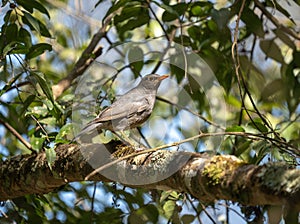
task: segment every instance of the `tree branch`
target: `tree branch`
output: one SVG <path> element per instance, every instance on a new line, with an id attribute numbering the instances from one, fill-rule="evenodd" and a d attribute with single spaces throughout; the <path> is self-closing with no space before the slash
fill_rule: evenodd
<path id="1" fill-rule="evenodd" d="M 30 143 L 25 140 L 20 133 L 17 132 L 10 124 L 6 122 L 1 119 L 0 118 L 0 123 L 4 125 L 20 142 L 28 149 L 32 152 L 35 153 L 37 152 L 35 151 L 34 151 Z"/>
<path id="2" fill-rule="evenodd" d="M 98 44 L 100 40 L 104 37 L 105 37 L 107 30 L 107 28 L 111 20 L 112 16 L 108 16 L 104 22 L 102 27 L 100 28 L 96 34 L 94 34 L 91 41 L 78 60 L 73 68 L 70 73 L 57 84 L 52 87 L 53 95 L 55 99 L 59 97 L 63 92 L 71 86 L 73 80 L 82 75 L 87 68 L 91 65 L 94 60 L 102 54 L 102 48 L 101 46 L 97 47 Z"/>
<path id="3" fill-rule="evenodd" d="M 161 175 L 179 165 L 180 169 L 163 179 L 143 184 L 128 184 L 120 182 L 126 186 L 150 189 L 174 190 L 188 193 L 204 202 L 210 202 L 221 199 L 234 201 L 249 205 L 292 205 L 296 209 L 300 210 L 300 170 L 292 169 L 281 163 L 270 163 L 260 166 L 250 165 L 233 156 L 213 156 L 204 154 L 163 150 L 137 155 L 133 158 L 129 158 L 125 161 L 120 161 L 115 167 L 115 174 L 125 181 L 127 176 L 122 176 L 125 170 L 132 170 L 138 179 L 144 178 L 149 179 Z M 60 145 L 56 149 L 57 157 L 50 169 L 44 152 L 34 155 L 19 155 L 5 161 L 0 162 L 0 178 L 3 182 L 0 186 L 0 200 L 7 200 L 29 194 L 45 194 L 69 182 L 82 181 L 94 170 L 89 163 L 94 161 L 105 164 L 111 161 L 109 157 L 105 157 L 103 146 L 111 152 L 114 158 L 120 158 L 132 153 L 135 149 L 117 142 L 113 142 L 106 145 L 98 144 L 90 144 L 82 146 L 71 144 Z M 90 180 L 110 182 L 114 180 L 100 174 L 93 175 Z M 82 152 L 88 152 L 83 157 Z"/>
<path id="4" fill-rule="evenodd" d="M 278 28 L 280 28 L 285 32 L 290 35 L 294 38 L 298 40 L 300 40 L 300 35 L 294 31 L 295 30 L 290 29 L 279 22 L 266 8 L 260 1 L 256 0 L 254 0 L 255 5 L 259 8 L 268 19 Z"/>

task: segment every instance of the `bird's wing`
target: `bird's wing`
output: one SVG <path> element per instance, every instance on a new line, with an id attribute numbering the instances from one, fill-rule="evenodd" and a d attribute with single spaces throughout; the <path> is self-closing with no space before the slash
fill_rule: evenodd
<path id="1" fill-rule="evenodd" d="M 103 122 L 112 120 L 119 119 L 126 117 L 130 117 L 133 114 L 137 112 L 139 113 L 143 111 L 144 110 L 148 109 L 150 104 L 147 98 L 143 96 L 139 95 L 132 95 L 132 99 L 124 98 L 123 96 L 116 101 L 110 106 L 108 107 L 100 113 L 94 121 L 95 122 Z"/>

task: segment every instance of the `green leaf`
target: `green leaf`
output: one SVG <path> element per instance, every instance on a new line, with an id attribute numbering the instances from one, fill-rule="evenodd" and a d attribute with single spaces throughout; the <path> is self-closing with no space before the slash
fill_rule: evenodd
<path id="1" fill-rule="evenodd" d="M 30 48 L 28 53 L 26 55 L 26 59 L 29 59 L 34 58 L 44 53 L 46 50 L 51 51 L 52 51 L 52 46 L 50 44 L 44 43 L 39 43 L 35 45 L 34 45 Z"/>
<path id="2" fill-rule="evenodd" d="M 193 223 L 193 222 L 196 218 L 196 216 L 195 215 L 191 215 L 187 214 L 188 215 L 183 215 L 181 218 L 182 223 Z"/>
<path id="3" fill-rule="evenodd" d="M 9 25 L 8 25 L 5 30 L 5 35 L 7 39 L 7 40 L 12 41 L 12 40 L 16 40 L 18 36 L 18 26 L 14 23 Z"/>
<path id="4" fill-rule="evenodd" d="M 253 121 L 255 122 L 251 122 L 249 125 L 254 128 L 258 130 L 259 132 L 263 133 L 267 133 L 268 131 L 268 129 L 262 122 L 258 121 Z"/>
<path id="5" fill-rule="evenodd" d="M 4 17 L 4 19 L 3 19 L 6 24 L 10 23 L 9 22 L 10 17 L 12 12 L 12 10 L 8 10 Z"/>
<path id="6" fill-rule="evenodd" d="M 161 8 L 165 9 L 164 13 L 162 15 L 162 20 L 165 22 L 169 22 L 177 19 L 182 15 L 185 13 L 188 8 L 188 4 L 184 3 L 179 3 L 171 6 L 163 4 L 159 5 Z"/>
<path id="7" fill-rule="evenodd" d="M 30 138 L 30 142 L 31 144 L 33 149 L 37 151 L 40 151 L 42 148 L 43 144 L 45 140 L 45 138 L 41 138 L 33 136 Z"/>
<path id="8" fill-rule="evenodd" d="M 23 114 L 26 110 L 27 110 L 29 106 L 35 99 L 35 95 L 31 94 L 32 95 L 29 95 L 26 99 L 23 104 L 23 107 L 20 113 L 22 116 Z"/>
<path id="9" fill-rule="evenodd" d="M 140 47 L 136 46 L 134 46 L 130 48 L 128 52 L 128 59 L 130 64 L 134 69 L 134 71 L 135 75 L 139 75 L 140 71 L 142 70 L 144 63 L 144 55 L 143 51 Z"/>
<path id="10" fill-rule="evenodd" d="M 274 9 L 280 12 L 293 22 L 295 24 L 296 24 L 295 22 L 292 18 L 289 12 L 285 9 L 279 4 L 278 3 L 277 1 L 269 0 L 266 1 L 266 5 L 267 7 L 271 7 L 273 8 L 272 10 Z"/>
<path id="11" fill-rule="evenodd" d="M 137 1 L 130 1 L 126 0 L 122 0 L 120 1 L 116 1 L 118 2 L 111 7 L 109 9 L 106 14 L 104 18 L 105 19 L 112 14 L 119 12 L 124 6 L 124 8 L 126 7 L 128 8 L 141 7 L 141 2 Z"/>
<path id="12" fill-rule="evenodd" d="M 245 8 L 242 14 L 241 18 L 246 25 L 249 30 L 258 36 L 262 38 L 262 36 L 263 38 L 265 33 L 263 27 L 262 22 L 259 18 L 254 12 L 255 11 L 248 9 L 250 8 Z"/>
<path id="13" fill-rule="evenodd" d="M 25 116 L 33 114 L 31 115 L 33 115 L 37 117 L 37 118 L 46 116 L 48 113 L 48 109 L 44 106 L 35 106 L 31 108 L 29 108 L 29 111 L 25 113 Z"/>
<path id="14" fill-rule="evenodd" d="M 45 37 L 49 37 L 50 39 L 51 35 L 47 27 L 40 21 L 38 21 L 40 29 L 40 34 Z"/>
<path id="15" fill-rule="evenodd" d="M 176 207 L 176 202 L 172 200 L 168 200 L 163 206 L 164 213 L 167 219 L 170 219 L 172 216 Z"/>
<path id="16" fill-rule="evenodd" d="M 219 30 L 221 30 L 228 26 L 227 25 L 233 14 L 231 10 L 227 8 L 223 8 L 219 10 L 213 9 L 212 12 L 212 18 L 216 23 L 218 27 Z"/>
<path id="17" fill-rule="evenodd" d="M 277 100 L 281 98 L 282 97 L 278 98 L 278 96 L 284 96 L 282 95 L 284 92 L 284 87 L 285 89 L 284 83 L 282 79 L 275 79 L 266 85 L 262 91 L 261 96 L 263 100 L 274 100 L 274 96 L 276 96 L 275 100 L 277 101 Z"/>
<path id="18" fill-rule="evenodd" d="M 124 10 L 122 10 L 120 15 L 116 15 L 114 18 L 114 24 L 123 23 L 125 21 L 134 17 L 134 18 L 138 17 L 141 12 L 141 10 L 140 6 L 135 6 L 137 7 L 126 7 L 122 9 Z"/>
<path id="19" fill-rule="evenodd" d="M 48 110 L 53 110 L 54 106 L 52 102 L 50 101 L 52 100 L 46 99 L 42 100 L 42 102 L 47 106 Z"/>
<path id="20" fill-rule="evenodd" d="M 28 52 L 28 48 L 23 45 L 21 45 L 23 44 L 16 41 L 13 41 L 11 42 L 3 49 L 2 56 L 3 57 L 9 54 L 24 54 Z"/>
<path id="21" fill-rule="evenodd" d="M 247 153 L 251 144 L 252 144 L 252 142 L 244 139 L 240 138 L 238 142 L 237 149 L 235 153 L 235 156 L 239 156 L 243 154 L 243 153 Z"/>
<path id="22" fill-rule="evenodd" d="M 50 101 L 51 99 L 51 102 L 54 102 L 53 93 L 52 95 L 52 90 L 49 85 L 49 81 L 48 83 L 45 78 L 43 73 L 37 72 L 31 72 L 31 74 L 36 80 L 39 84 L 45 94 Z"/>
<path id="23" fill-rule="evenodd" d="M 236 125 L 229 127 L 226 128 L 225 132 L 245 132 L 245 129 L 243 127 Z"/>
<path id="24" fill-rule="evenodd" d="M 35 30 L 36 31 L 41 35 L 47 37 L 51 37 L 51 35 L 48 29 L 47 28 L 41 21 L 34 17 L 30 14 L 26 12 L 24 12 L 24 16 L 22 18 L 23 23 L 27 24 L 29 26 L 31 30 Z"/>
<path id="25" fill-rule="evenodd" d="M 32 46 L 32 42 L 30 33 L 25 29 L 24 28 L 20 28 L 19 33 L 19 35 L 18 40 L 23 43 L 24 43 L 27 48 L 30 48 Z"/>
<path id="26" fill-rule="evenodd" d="M 201 17 L 209 15 L 211 13 L 211 9 L 213 9 L 213 4 L 210 2 L 194 2 L 193 4 L 192 2 L 191 9 L 191 16 L 194 16 Z"/>
<path id="27" fill-rule="evenodd" d="M 51 168 L 51 166 L 56 159 L 56 153 L 55 149 L 51 147 L 52 148 L 46 148 L 46 150 L 45 150 L 47 162 L 50 168 Z"/>
<path id="28" fill-rule="evenodd" d="M 289 36 L 287 35 L 285 31 L 283 31 L 281 27 L 276 28 L 278 29 L 273 29 L 273 31 L 279 39 L 283 42 L 288 46 L 294 50 L 296 50 L 295 42 L 291 40 Z"/>
<path id="29" fill-rule="evenodd" d="M 260 43 L 260 47 L 264 53 L 265 53 L 267 57 L 274 59 L 276 61 L 281 62 L 279 63 L 284 63 L 284 59 L 281 53 L 280 49 L 274 41 L 275 40 L 261 40 Z"/>
<path id="30" fill-rule="evenodd" d="M 24 17 L 22 17 L 23 22 L 28 25 L 31 29 L 37 31 L 40 35 L 40 28 L 38 20 L 35 18 L 30 14 L 26 12 L 22 11 L 24 13 Z"/>
<path id="31" fill-rule="evenodd" d="M 55 126 L 56 124 L 56 118 L 54 117 L 46 117 L 48 118 L 39 119 L 39 123 L 46 124 L 51 126 Z"/>
<path id="32" fill-rule="evenodd" d="M 157 223 L 159 215 L 157 208 L 153 205 L 152 204 L 148 204 L 148 205 L 142 207 L 134 211 L 130 214 L 128 218 L 128 222 L 132 224 L 148 223 Z"/>
<path id="33" fill-rule="evenodd" d="M 134 30 L 134 29 L 142 26 L 148 23 L 150 19 L 149 14 L 147 13 L 145 14 L 142 10 L 137 17 L 129 20 L 128 19 L 126 23 L 121 25 L 117 25 L 117 30 L 119 31 L 120 35 L 120 36 L 124 36 L 124 35 L 126 32 Z"/>
<path id="34" fill-rule="evenodd" d="M 17 3 L 23 7 L 25 9 L 31 13 L 33 13 L 33 9 L 36 9 L 47 16 L 50 20 L 50 16 L 46 8 L 40 3 L 34 0 L 29 0 L 31 1 L 25 0 L 17 0 Z"/>
<path id="35" fill-rule="evenodd" d="M 66 136 L 69 135 L 73 135 L 73 124 L 69 123 L 67 124 L 65 124 L 60 130 L 56 137 L 56 144 L 57 142 L 57 141 L 62 139 Z"/>

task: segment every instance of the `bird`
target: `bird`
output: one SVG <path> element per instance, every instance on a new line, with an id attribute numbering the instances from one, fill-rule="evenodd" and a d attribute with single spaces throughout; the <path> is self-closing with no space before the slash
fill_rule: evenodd
<path id="1" fill-rule="evenodd" d="M 95 119 L 91 121 L 76 135 L 75 140 L 79 140 L 83 136 L 89 135 L 100 134 L 104 130 L 109 130 L 113 132 L 126 130 L 135 128 L 139 126 L 145 122 L 150 116 L 154 107 L 157 91 L 160 85 L 161 81 L 169 77 L 169 75 L 148 74 L 142 78 L 138 85 L 124 94 L 118 98 L 109 106 L 99 113 Z"/>

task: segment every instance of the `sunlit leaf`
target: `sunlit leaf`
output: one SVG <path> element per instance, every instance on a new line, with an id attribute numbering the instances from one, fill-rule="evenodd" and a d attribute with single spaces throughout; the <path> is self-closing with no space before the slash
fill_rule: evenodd
<path id="1" fill-rule="evenodd" d="M 172 216 L 175 210 L 176 206 L 176 202 L 172 200 L 168 200 L 163 206 L 164 214 L 168 220 L 169 219 L 172 217 Z"/>
<path id="2" fill-rule="evenodd" d="M 28 109 L 28 110 L 25 114 L 25 116 L 33 114 L 31 115 L 33 115 L 37 117 L 43 117 L 47 115 L 48 113 L 48 109 L 44 106 L 35 106 L 33 107 Z"/>
<path id="3" fill-rule="evenodd" d="M 26 54 L 26 58 L 29 59 L 34 58 L 42 54 L 47 50 L 48 51 L 52 51 L 52 45 L 45 43 L 40 43 L 35 45 L 34 44 L 31 48 L 30 46 L 29 52 Z"/>
<path id="4" fill-rule="evenodd" d="M 278 28 L 273 30 L 273 31 L 280 40 L 282 41 L 291 48 L 295 50 L 296 49 L 295 42 L 291 40 L 289 36 L 279 27 Z"/>
<path id="5" fill-rule="evenodd" d="M 50 16 L 47 10 L 42 4 L 37 1 L 33 0 L 28 1 L 26 0 L 17 0 L 17 3 L 22 6 L 25 8 L 23 9 L 25 9 L 31 13 L 33 13 L 33 9 L 36 9 L 47 16 L 50 20 Z"/>
<path id="6" fill-rule="evenodd" d="M 56 120 L 55 117 L 48 117 L 46 118 L 41 119 L 40 118 L 39 123 L 44 124 L 51 125 L 49 126 L 54 126 L 56 124 Z"/>
<path id="7" fill-rule="evenodd" d="M 54 148 L 52 147 L 48 147 L 50 148 L 46 148 L 45 150 L 47 161 L 48 164 L 51 169 L 51 166 L 55 160 L 56 158 L 56 152 Z"/>
<path id="8" fill-rule="evenodd" d="M 284 60 L 282 55 L 280 49 L 274 41 L 275 40 L 261 40 L 260 42 L 260 46 L 263 51 L 266 55 L 266 56 L 271 58 L 281 63 L 284 63 Z"/>
<path id="9" fill-rule="evenodd" d="M 225 132 L 245 132 L 245 129 L 243 127 L 236 125 L 229 127 L 226 128 Z"/>
<path id="10" fill-rule="evenodd" d="M 25 23 L 30 26 L 30 28 L 38 32 L 39 34 L 40 32 L 40 28 L 38 20 L 30 14 L 26 12 L 22 12 L 24 13 L 24 17 L 22 17 L 24 23 Z"/>
<path id="11" fill-rule="evenodd" d="M 56 137 L 56 143 L 59 140 L 64 138 L 64 137 L 69 135 L 69 136 L 73 135 L 73 125 L 70 123 L 66 124 L 60 129 L 60 130 Z"/>
<path id="12" fill-rule="evenodd" d="M 43 144 L 45 140 L 45 138 L 35 137 L 36 136 L 31 136 L 30 138 L 30 142 L 33 149 L 37 151 L 40 151 L 42 148 Z"/>

